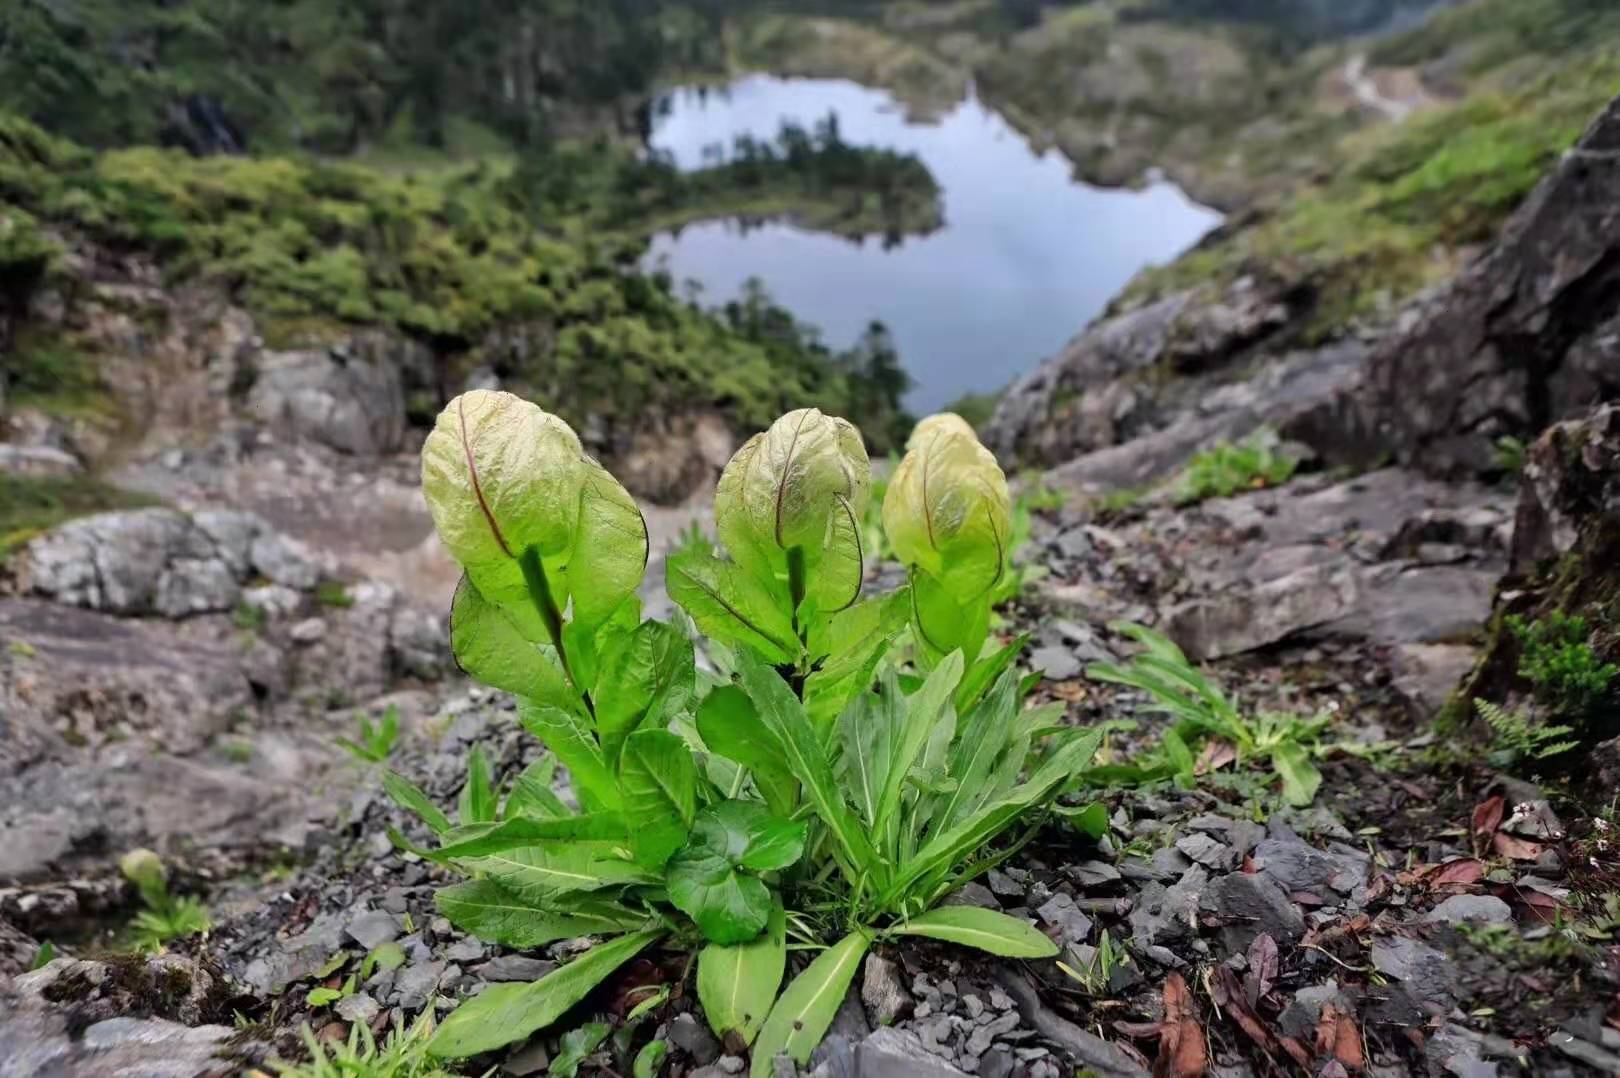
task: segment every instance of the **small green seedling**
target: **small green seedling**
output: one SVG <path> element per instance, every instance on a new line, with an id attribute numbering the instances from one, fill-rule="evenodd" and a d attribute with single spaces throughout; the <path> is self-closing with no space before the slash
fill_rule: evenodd
<path id="1" fill-rule="evenodd" d="M 1262 428 L 1240 443 L 1223 442 L 1196 454 L 1189 460 L 1175 489 L 1176 503 L 1183 505 L 1192 504 L 1213 497 L 1226 497 L 1244 490 L 1280 485 L 1293 476 L 1299 461 L 1280 449 L 1275 431 Z"/>
<path id="2" fill-rule="evenodd" d="M 166 942 L 206 932 L 212 925 L 205 906 L 190 896 L 173 896 L 169 893 L 166 869 L 155 853 L 146 849 L 136 849 L 124 855 L 119 864 L 122 874 L 136 886 L 139 895 L 146 908 L 137 914 L 132 924 L 134 948 L 139 952 L 161 953 Z"/>
<path id="3" fill-rule="evenodd" d="M 1087 668 L 1087 675 L 1095 680 L 1125 685 L 1149 694 L 1155 709 L 1173 717 L 1177 724 L 1164 734 L 1165 752 L 1174 774 L 1190 782 L 1196 762 L 1189 742 L 1197 735 L 1215 736 L 1231 743 L 1239 760 L 1263 758 L 1281 780 L 1285 799 L 1294 806 L 1310 805 L 1323 780 L 1312 759 L 1311 745 L 1330 721 L 1325 715 L 1309 719 L 1283 713 L 1260 713 L 1251 720 L 1200 671 L 1170 639 L 1148 628 L 1130 623 L 1115 623 L 1110 628 L 1141 643 L 1144 649 L 1127 663 L 1096 663 Z"/>
<path id="4" fill-rule="evenodd" d="M 375 723 L 367 716 L 360 716 L 358 741 L 340 737 L 336 743 L 357 760 L 363 763 L 378 764 L 385 763 L 391 754 L 398 738 L 399 730 L 398 709 L 393 705 L 388 705 L 379 720 Z"/>
<path id="5" fill-rule="evenodd" d="M 292 1064 L 272 1059 L 268 1065 L 280 1078 L 453 1078 L 452 1072 L 445 1070 L 429 1052 L 428 1046 L 434 1031 L 433 1010 L 430 1006 L 408 1030 L 398 1020 L 383 1044 L 379 1046 L 367 1023 L 352 1023 L 347 1041 L 322 1042 L 306 1024 L 300 1031 L 300 1036 L 311 1058 L 308 1064 Z"/>

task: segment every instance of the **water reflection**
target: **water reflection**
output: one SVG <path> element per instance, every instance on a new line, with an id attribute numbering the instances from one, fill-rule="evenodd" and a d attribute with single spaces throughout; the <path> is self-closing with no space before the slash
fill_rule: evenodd
<path id="1" fill-rule="evenodd" d="M 759 78 L 741 79 L 722 92 L 690 90 L 671 95 L 654 114 L 651 146 L 686 168 L 702 167 L 706 150 L 744 133 L 770 138 L 784 119 L 808 125 L 834 111 L 846 140 L 913 151 L 928 165 L 944 190 L 946 226 L 935 233 L 896 244 L 875 236 L 864 243 L 813 233 L 779 222 L 714 221 L 656 238 L 649 256 L 679 279 L 695 279 L 710 304 L 732 299 L 750 277 L 760 277 L 777 300 L 823 330 L 830 345 L 846 348 L 876 318 L 888 325 L 917 384 L 906 400 L 913 411 L 937 409 L 967 392 L 994 391 L 1062 346 L 1143 266 L 1169 260 L 1190 246 L 1221 218 L 1166 182 L 1135 191 L 1096 188 L 1074 181 L 1066 161 L 1056 153 L 1038 154 L 996 113 L 970 98 L 935 124 L 910 124 L 886 94 L 842 81 Z"/>

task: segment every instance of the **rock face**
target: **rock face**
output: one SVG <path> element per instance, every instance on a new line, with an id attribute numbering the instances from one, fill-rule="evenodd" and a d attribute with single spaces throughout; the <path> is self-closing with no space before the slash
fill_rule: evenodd
<path id="1" fill-rule="evenodd" d="M 1549 701 L 1535 699 L 1532 687 L 1518 672 L 1522 647 L 1504 622 L 1512 614 L 1537 622 L 1556 612 L 1585 618 L 1590 630 L 1589 642 L 1599 662 L 1620 662 L 1620 638 L 1613 621 L 1613 603 L 1620 594 L 1620 404 L 1601 405 L 1585 418 L 1554 425 L 1529 449 L 1522 475 L 1512 548 L 1512 573 L 1500 591 L 1490 626 L 1488 646 L 1447 706 L 1446 719 L 1459 725 L 1472 721 L 1475 698 L 1506 706 L 1547 706 Z M 1620 685 L 1611 684 L 1607 693 L 1577 714 L 1559 706 L 1556 721 L 1572 726 L 1588 743 L 1620 735 Z"/>
<path id="2" fill-rule="evenodd" d="M 308 438 L 344 452 L 367 455 L 397 451 L 403 445 L 406 422 L 405 397 L 400 364 L 355 348 L 346 347 L 315 351 L 265 352 L 258 358 L 257 376 L 247 406 L 264 422 L 294 438 Z"/>
<path id="3" fill-rule="evenodd" d="M 14 570 L 20 591 L 67 604 L 124 615 L 156 613 L 171 618 L 231 610 L 241 598 L 243 584 L 255 575 L 297 590 L 313 590 L 322 575 L 311 554 L 294 541 L 273 532 L 252 514 L 221 511 L 201 513 L 193 518 L 170 509 L 156 508 L 94 515 L 71 522 L 31 542 Z"/>
<path id="4" fill-rule="evenodd" d="M 987 445 L 1005 458 L 1049 466 L 1137 437 L 1166 424 L 1164 401 L 1150 374 L 1154 369 L 1189 376 L 1221 368 L 1288 323 L 1297 299 L 1278 283 L 1244 278 L 1217 296 L 1208 288 L 1191 289 L 1096 322 L 1059 353 L 1013 384 L 1005 393 L 983 434 Z"/>
<path id="5" fill-rule="evenodd" d="M 1505 434 L 1529 440 L 1554 421 L 1572 417 L 1620 390 L 1620 99 L 1609 107 L 1513 217 L 1494 246 L 1447 287 L 1421 305 L 1405 330 L 1382 341 L 1359 386 L 1298 421 L 1289 431 L 1333 463 L 1363 464 L 1390 454 L 1434 474 L 1454 475 L 1492 470 L 1494 441 Z"/>

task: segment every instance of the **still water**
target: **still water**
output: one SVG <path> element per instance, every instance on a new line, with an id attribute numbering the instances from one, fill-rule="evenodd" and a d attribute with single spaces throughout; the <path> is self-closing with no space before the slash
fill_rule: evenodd
<path id="1" fill-rule="evenodd" d="M 1220 221 L 1219 213 L 1193 202 L 1174 185 L 1159 182 L 1139 191 L 1102 189 L 1073 181 L 1067 161 L 1055 151 L 1037 155 L 1003 117 L 971 98 L 934 124 L 911 123 L 888 95 L 847 81 L 755 77 L 739 80 L 722 91 L 677 91 L 655 124 L 650 141 L 684 168 L 702 167 L 704 148 L 743 133 L 771 139 L 785 118 L 807 126 L 835 111 L 846 142 L 911 151 L 925 161 L 944 191 L 945 228 L 887 250 L 878 236 L 859 243 L 778 223 L 744 228 L 732 220 L 702 223 L 656 238 L 649 256 L 680 280 L 697 280 L 707 305 L 734 298 L 747 278 L 759 277 L 776 300 L 821 330 L 829 346 L 847 348 L 874 318 L 888 325 L 915 386 L 905 402 L 917 414 L 937 409 L 967 392 L 994 391 L 1054 352 L 1094 317 L 1139 269 L 1175 258 Z"/>

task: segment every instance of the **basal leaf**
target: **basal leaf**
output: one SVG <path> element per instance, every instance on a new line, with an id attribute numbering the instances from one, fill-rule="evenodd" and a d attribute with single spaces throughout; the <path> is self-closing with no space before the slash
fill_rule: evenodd
<path id="1" fill-rule="evenodd" d="M 417 787 L 396 773 L 389 771 L 383 774 L 382 783 L 385 790 L 399 806 L 417 815 L 436 835 L 442 835 L 450 830 L 451 824 L 447 816 Z"/>
<path id="2" fill-rule="evenodd" d="M 582 805 L 591 810 L 616 810 L 622 805 L 617 781 L 604 760 L 598 743 L 577 715 L 554 707 L 547 707 L 520 700 L 518 713 L 521 724 L 542 742 L 568 770 Z"/>
<path id="3" fill-rule="evenodd" d="M 745 1044 L 752 1043 L 763 1024 L 780 987 L 786 964 L 786 919 L 781 905 L 778 901 L 772 907 L 765 932 L 751 942 L 731 945 L 707 944 L 699 954 L 697 964 L 697 992 L 710 1026 L 722 1040 L 730 1033 L 736 1033 Z"/>
<path id="4" fill-rule="evenodd" d="M 1046 936 L 1025 922 L 999 912 L 972 906 L 949 906 L 934 909 L 912 918 L 891 930 L 894 934 L 923 936 L 969 946 L 1001 957 L 1035 959 L 1055 957 L 1060 949 Z"/>
<path id="5" fill-rule="evenodd" d="M 784 1052 L 800 1064 L 805 1063 L 826 1034 L 869 946 L 869 940 L 861 931 L 855 931 L 821 954 L 791 982 L 773 1007 L 754 1045 L 751 1078 L 774 1078 L 776 1056 Z"/>
<path id="6" fill-rule="evenodd" d="M 518 949 L 534 948 L 556 941 L 590 935 L 608 935 L 640 928 L 646 921 L 645 915 L 619 907 L 614 903 L 596 898 L 563 911 L 538 908 L 506 890 L 491 879 L 470 881 L 441 888 L 435 895 L 435 903 L 440 912 L 457 927 L 483 940 Z"/>
<path id="7" fill-rule="evenodd" d="M 845 802 L 825 753 L 797 698 L 773 668 L 744 652 L 738 656 L 740 682 L 757 709 L 759 717 L 783 751 L 785 761 L 837 843 L 845 861 L 844 871 L 856 875 L 876 867 L 876 853 L 871 841 Z"/>
<path id="8" fill-rule="evenodd" d="M 695 675 L 692 641 L 671 625 L 648 620 L 620 640 L 602 658 L 594 695 L 596 727 L 607 761 L 614 762 L 625 737 L 640 725 L 662 729 L 670 718 L 686 709 L 693 695 Z"/>
<path id="9" fill-rule="evenodd" d="M 905 861 L 880 898 L 880 903 L 886 905 L 896 902 L 926 880 L 928 888 L 962 864 L 985 844 L 1012 824 L 1028 809 L 1053 797 L 1071 774 L 1095 754 L 1103 736 L 1099 731 L 1085 731 L 1072 736 L 1044 762 L 1028 780 L 1001 798 L 983 807 L 953 827 L 930 839 L 915 856 Z"/>
<path id="10" fill-rule="evenodd" d="M 966 672 L 956 691 L 955 706 L 958 715 L 967 715 L 990 688 L 1017 659 L 1030 640 L 1029 633 L 1023 633 L 991 655 L 979 659 Z"/>
<path id="11" fill-rule="evenodd" d="M 474 745 L 468 759 L 468 775 L 461 792 L 458 807 L 459 822 L 463 825 L 494 822 L 497 816 L 498 804 L 487 756 L 482 747 Z"/>
<path id="12" fill-rule="evenodd" d="M 630 934 L 599 945 L 560 969 L 531 984 L 495 984 L 460 1005 L 441 1024 L 429 1044 L 428 1051 L 439 1058 L 465 1058 L 515 1043 L 546 1027 L 580 1001 L 617 968 L 661 937 L 661 928 Z"/>
<path id="13" fill-rule="evenodd" d="M 528 765 L 513 782 L 503 812 L 506 817 L 524 815 L 536 818 L 554 818 L 568 815 L 569 811 L 552 788 L 556 765 L 556 758 L 548 753 Z"/>
<path id="14" fill-rule="evenodd" d="M 558 894 L 577 891 L 592 891 L 653 882 L 653 878 L 640 866 L 615 855 L 616 843 L 572 841 L 515 849 L 469 860 L 468 864 L 527 902 L 544 905 L 551 903 Z"/>
<path id="15" fill-rule="evenodd" d="M 894 594 L 863 602 L 830 618 L 816 618 L 811 621 L 811 653 L 822 661 L 807 679 L 804 689 L 805 708 L 817 730 L 825 730 L 853 699 L 870 687 L 878 666 L 909 617 L 909 592 L 903 588 Z"/>
<path id="16" fill-rule="evenodd" d="M 697 769 L 690 750 L 678 735 L 662 730 L 640 730 L 626 738 L 620 771 L 620 785 L 624 818 L 628 829 L 630 844 L 638 862 L 649 868 L 660 868 L 686 841 L 696 808 Z"/>
<path id="17" fill-rule="evenodd" d="M 939 724 L 945 723 L 949 729 L 954 721 L 948 704 L 961 676 L 964 663 L 961 653 L 953 652 L 939 663 L 915 694 L 905 700 L 905 719 L 894 744 L 893 754 L 884 773 L 874 827 L 875 833 L 884 834 L 897 817 L 906 780 Z M 884 692 L 893 691 L 886 682 Z"/>
<path id="18" fill-rule="evenodd" d="M 470 834 L 465 833 L 471 829 L 460 829 L 452 837 L 447 835 L 435 859 L 460 859 L 489 856 L 515 849 L 552 842 L 584 840 L 618 843 L 627 841 L 625 821 L 619 813 L 599 812 L 544 818 L 516 816 L 494 825 L 477 829 Z"/>
<path id="19" fill-rule="evenodd" d="M 773 663 L 791 662 L 800 651 L 789 613 L 766 588 L 735 563 L 724 562 L 702 551 L 687 550 L 671 555 L 666 562 L 666 586 L 671 598 L 682 607 L 704 633 L 724 643 L 742 645 L 752 649 Z"/>
<path id="20" fill-rule="evenodd" d="M 698 709 L 697 724 L 699 734 L 710 751 L 748 768 L 768 808 L 776 815 L 790 815 L 795 807 L 797 798 L 797 781 L 786 766 L 784 753 L 773 734 L 760 719 L 757 710 L 745 692 L 733 685 L 723 685 L 710 692 Z"/>
<path id="21" fill-rule="evenodd" d="M 741 872 L 721 854 L 705 846 L 697 845 L 680 850 L 669 862 L 666 883 L 670 902 L 690 916 L 711 942 L 726 944 L 744 943 L 757 937 L 766 925 L 771 906 L 770 891 L 759 878 Z"/>
<path id="22" fill-rule="evenodd" d="M 1312 803 L 1322 782 L 1322 775 L 1311 760 L 1308 750 L 1296 741 L 1282 741 L 1272 751 L 1272 763 L 1282 780 L 1285 799 L 1293 806 L 1306 807 Z"/>

